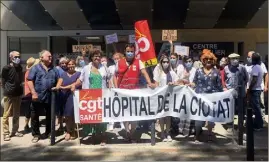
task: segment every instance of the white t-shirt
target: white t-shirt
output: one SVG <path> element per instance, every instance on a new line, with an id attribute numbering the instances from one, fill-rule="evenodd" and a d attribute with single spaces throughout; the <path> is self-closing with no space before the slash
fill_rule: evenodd
<path id="1" fill-rule="evenodd" d="M 253 65 L 247 65 L 246 63 L 245 67 L 249 75 L 249 79 L 251 77 L 250 74 L 252 70 Z M 267 74 L 268 72 L 266 67 L 264 63 L 260 63 L 262 64 L 260 65 L 263 72 L 263 75 Z M 261 85 L 263 91 L 264 89 L 264 77 L 262 77 L 262 82 Z M 249 87 L 250 81 L 250 79 L 247 85 L 247 89 Z"/>
<path id="2" fill-rule="evenodd" d="M 179 78 L 179 80 L 181 80 L 185 79 L 189 81 L 189 82 L 193 82 L 194 77 L 196 72 L 196 68 L 192 67 L 192 69 L 188 72 L 190 73 L 187 73 L 184 66 L 183 65 L 179 65 L 177 68 L 177 75 Z"/>
<path id="3" fill-rule="evenodd" d="M 160 84 L 159 85 L 159 86 L 163 86 L 167 85 L 167 77 L 165 73 L 163 71 L 160 65 L 159 64 L 154 68 L 153 75 L 153 79 Z M 170 72 L 172 78 L 172 82 L 175 82 L 179 80 L 179 79 L 176 73 L 171 69 Z"/>
<path id="4" fill-rule="evenodd" d="M 257 77 L 257 81 L 255 85 L 253 86 L 252 90 L 263 90 L 263 87 L 261 86 L 262 84 L 264 72 L 261 66 L 260 65 L 256 65 L 252 67 L 250 74 L 250 84 L 252 80 L 252 79 L 254 76 Z"/>

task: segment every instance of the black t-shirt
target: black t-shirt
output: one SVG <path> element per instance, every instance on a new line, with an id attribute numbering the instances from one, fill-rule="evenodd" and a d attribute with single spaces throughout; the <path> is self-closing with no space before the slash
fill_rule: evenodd
<path id="1" fill-rule="evenodd" d="M 4 96 L 13 96 L 13 97 L 17 96 L 21 96 L 23 93 L 23 86 L 22 88 L 23 76 L 22 69 L 21 65 L 20 65 L 16 67 L 9 65 L 7 65 L 3 67 L 2 72 L 2 85 L 4 92 Z"/>

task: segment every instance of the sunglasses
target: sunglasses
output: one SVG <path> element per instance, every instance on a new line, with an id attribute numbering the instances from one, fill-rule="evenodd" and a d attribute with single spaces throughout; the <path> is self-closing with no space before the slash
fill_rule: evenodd
<path id="1" fill-rule="evenodd" d="M 13 58 L 20 58 L 20 56 L 16 56 Z"/>
<path id="2" fill-rule="evenodd" d="M 162 61 L 162 63 L 169 63 L 169 61 Z"/>

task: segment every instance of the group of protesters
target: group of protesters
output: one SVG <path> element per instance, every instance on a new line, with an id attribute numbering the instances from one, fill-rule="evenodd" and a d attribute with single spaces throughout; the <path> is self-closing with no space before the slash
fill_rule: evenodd
<path id="1" fill-rule="evenodd" d="M 72 140 L 77 138 L 76 127 L 74 116 L 73 91 L 80 89 L 98 89 L 113 88 L 128 89 L 153 88 L 169 85 L 183 85 L 191 87 L 199 94 L 220 92 L 232 89 L 236 89 L 235 99 L 240 95 L 246 99 L 246 104 L 242 107 L 244 110 L 248 102 L 252 108 L 255 116 L 254 121 L 254 126 L 255 130 L 259 130 L 263 128 L 263 114 L 261 110 L 261 104 L 268 110 L 266 97 L 268 89 L 268 80 L 267 67 L 262 63 L 260 54 L 253 51 L 248 52 L 247 64 L 243 66 L 240 62 L 240 55 L 235 53 L 229 54 L 228 58 L 222 58 L 219 62 L 216 56 L 209 49 L 204 49 L 199 57 L 185 56 L 175 53 L 162 53 L 157 65 L 151 71 L 147 69 L 141 60 L 135 58 L 135 46 L 132 44 L 127 44 L 123 53 L 118 52 L 114 53 L 112 58 L 113 62 L 97 49 L 92 50 L 87 58 L 87 51 L 82 51 L 80 56 L 75 60 L 62 56 L 58 59 L 56 68 L 52 64 L 52 54 L 47 50 L 40 51 L 38 59 L 32 58 L 28 58 L 25 76 L 23 76 L 23 69 L 20 63 L 20 53 L 16 51 L 10 52 L 10 64 L 6 65 L 2 70 L 2 85 L 4 92 L 4 97 L 2 103 L 4 109 L 3 120 L 2 119 L 4 138 L 5 141 L 10 141 L 12 136 L 22 137 L 24 133 L 19 133 L 19 120 L 22 97 L 27 103 L 28 108 L 25 117 L 25 123 L 24 132 L 32 131 L 32 142 L 36 143 L 41 139 L 45 139 L 49 137 L 51 132 L 51 96 L 53 91 L 57 92 L 56 99 L 56 110 L 57 120 L 55 124 L 59 126 L 59 130 L 65 131 L 65 140 Z M 203 130 L 202 127 L 207 127 L 208 131 L 207 141 L 213 141 L 214 132 L 213 134 L 214 123 L 195 120 L 183 120 L 171 117 L 157 118 L 161 131 L 160 139 L 165 142 L 172 142 L 172 132 L 176 131 L 186 136 L 194 134 L 196 143 L 200 140 L 200 136 Z M 139 128 L 141 122 L 131 121 L 130 122 L 114 123 L 82 124 L 81 126 L 85 135 L 91 134 L 92 139 L 100 140 L 100 145 L 105 145 L 107 141 L 106 132 L 113 129 L 118 124 L 121 128 L 126 130 L 125 140 L 132 143 L 138 142 L 134 135 L 135 131 Z M 45 110 L 46 122 L 46 130 L 41 137 L 39 116 L 43 110 Z M 13 113 L 13 125 L 11 134 L 9 130 L 9 117 Z M 232 128 L 232 123 L 227 123 L 227 128 Z M 32 125 L 30 130 L 29 121 Z M 239 111 L 236 106 L 235 111 Z"/>

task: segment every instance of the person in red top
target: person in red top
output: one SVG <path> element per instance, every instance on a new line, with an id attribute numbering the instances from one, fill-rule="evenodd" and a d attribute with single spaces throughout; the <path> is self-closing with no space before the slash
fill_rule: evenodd
<path id="1" fill-rule="evenodd" d="M 228 58 L 227 57 L 223 57 L 220 61 L 219 68 L 221 76 L 222 85 L 224 88 L 226 84 L 225 83 L 225 75 L 224 68 L 227 64 L 228 66 Z"/>
<path id="2" fill-rule="evenodd" d="M 155 88 L 155 84 L 152 83 L 144 65 L 141 60 L 135 58 L 135 46 L 132 44 L 127 44 L 125 47 L 125 57 L 120 59 L 117 64 L 116 67 L 117 82 L 115 86 L 116 88 L 127 89 L 138 89 L 139 87 L 139 77 L 141 73 L 145 78 L 149 88 Z M 127 137 L 129 141 L 134 142 L 132 135 L 134 133 L 136 126 L 136 122 L 124 122 L 125 128 L 127 133 Z M 131 124 L 131 129 L 129 129 L 129 124 Z"/>
<path id="3" fill-rule="evenodd" d="M 36 59 L 32 57 L 30 57 L 26 62 L 27 66 L 26 64 L 26 69 L 24 81 L 24 95 L 23 100 L 24 100 L 27 107 L 25 114 L 25 125 L 24 130 L 25 132 L 29 132 L 30 130 L 29 126 L 30 116 L 31 118 L 30 106 L 32 97 L 31 92 L 28 85 L 27 80 L 27 78 L 29 74 L 30 69 L 35 65 L 39 63 L 40 60 L 38 59 Z"/>

